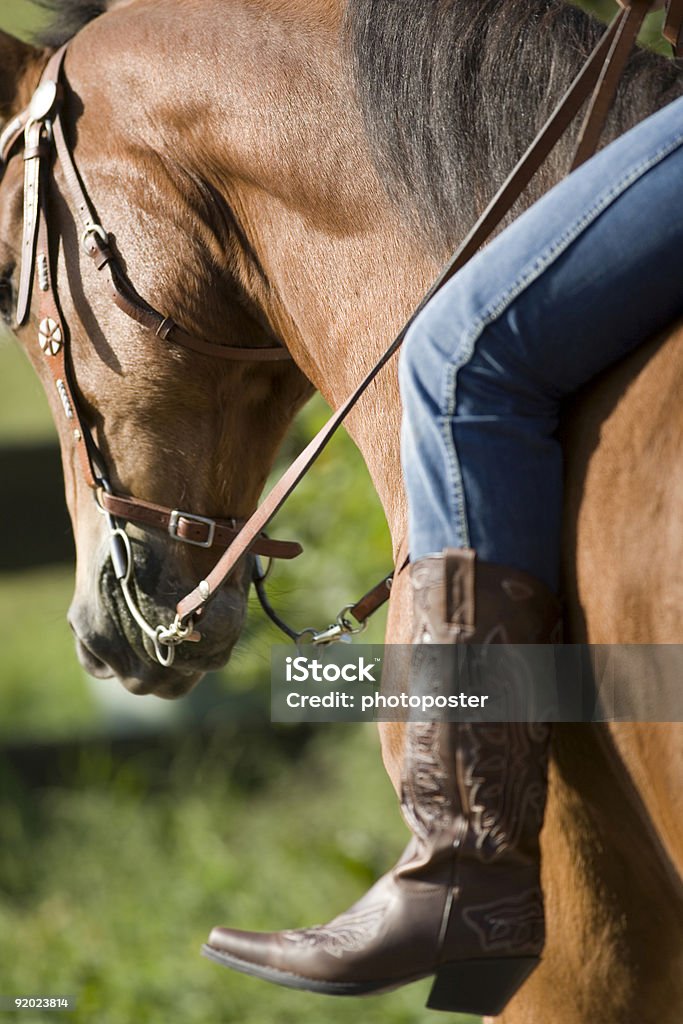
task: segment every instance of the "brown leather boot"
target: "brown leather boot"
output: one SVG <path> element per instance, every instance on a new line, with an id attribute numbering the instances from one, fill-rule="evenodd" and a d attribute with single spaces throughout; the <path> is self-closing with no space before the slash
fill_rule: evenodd
<path id="1" fill-rule="evenodd" d="M 407 727 L 401 807 L 414 836 L 398 863 L 355 905 L 325 926 L 261 934 L 215 927 L 202 951 L 218 963 L 282 985 L 326 994 L 357 995 L 382 992 L 431 975 L 437 975 L 427 1005 L 434 1009 L 497 1015 L 537 964 L 544 942 L 543 902 L 539 879 L 539 835 L 545 804 L 549 726 L 523 723 L 477 724 L 443 722 L 409 723 Z M 558 638 L 559 603 L 543 584 L 524 573 L 476 561 L 473 551 L 448 549 L 441 555 L 425 557 L 412 565 L 416 643 L 548 643 Z"/>

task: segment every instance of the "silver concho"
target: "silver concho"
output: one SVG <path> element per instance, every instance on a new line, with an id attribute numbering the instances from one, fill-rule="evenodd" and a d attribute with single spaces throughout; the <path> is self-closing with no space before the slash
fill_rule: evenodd
<path id="1" fill-rule="evenodd" d="M 62 346 L 63 340 L 62 332 L 59 324 L 50 318 L 44 318 L 39 325 L 39 342 L 41 349 L 45 355 L 54 356 L 58 354 Z"/>

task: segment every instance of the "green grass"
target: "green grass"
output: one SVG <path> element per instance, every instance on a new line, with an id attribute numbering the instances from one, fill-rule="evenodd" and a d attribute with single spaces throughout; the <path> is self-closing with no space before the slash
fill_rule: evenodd
<path id="1" fill-rule="evenodd" d="M 265 744 L 261 751 L 236 730 L 228 749 L 211 750 L 187 741 L 154 791 L 150 786 L 149 760 L 138 755 L 120 763 L 101 753 L 93 764 L 82 766 L 80 781 L 28 792 L 4 773 L 0 801 L 0 993 L 60 993 L 78 996 L 80 1006 L 69 1020 L 105 1024 L 136 1022 L 269 1024 L 274 1021 L 309 1024 L 363 1021 L 367 1024 L 423 1024 L 436 1018 L 422 1007 L 429 987 L 427 981 L 385 996 L 356 1001 L 332 999 L 286 990 L 234 974 L 200 958 L 197 950 L 215 923 L 258 928 L 301 926 L 328 919 L 346 907 L 395 859 L 406 839 L 389 784 L 381 768 L 373 729 L 342 726 L 321 731 L 299 760 L 284 760 Z M 231 772 L 244 776 L 245 758 L 261 781 L 245 792 L 230 781 Z M 45 1018 L 22 1014 L 25 1024 Z"/>
<path id="2" fill-rule="evenodd" d="M 52 569 L 4 576 L 0 589 L 0 621 L 9 624 L 3 643 L 0 667 L 0 740 L 15 741 L 22 737 L 49 738 L 65 737 L 92 727 L 96 717 L 96 710 L 82 674 L 76 666 L 72 638 L 64 619 L 73 585 L 71 569 Z"/>

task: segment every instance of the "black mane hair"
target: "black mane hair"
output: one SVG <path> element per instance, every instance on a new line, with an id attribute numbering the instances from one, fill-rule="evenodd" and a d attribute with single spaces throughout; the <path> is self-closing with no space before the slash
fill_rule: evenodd
<path id="1" fill-rule="evenodd" d="M 105 12 L 108 6 L 108 0 L 33 0 L 33 4 L 48 11 L 48 18 L 47 25 L 36 34 L 35 40 L 38 44 L 55 48 L 62 46 L 87 24 Z"/>
<path id="2" fill-rule="evenodd" d="M 409 225 L 426 248 L 442 258 L 456 243 L 500 185 L 570 83 L 604 28 L 595 18 L 559 0 L 348 0 L 344 28 L 345 42 L 373 156 L 386 187 Z M 683 70 L 671 61 L 641 50 L 632 57 L 605 137 L 613 137 L 683 92 Z M 530 194 L 532 199 L 559 177 L 568 164 L 571 141 L 564 141 Z"/>

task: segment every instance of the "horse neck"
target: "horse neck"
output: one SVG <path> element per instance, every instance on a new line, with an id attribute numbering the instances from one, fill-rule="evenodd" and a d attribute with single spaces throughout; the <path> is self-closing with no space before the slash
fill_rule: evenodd
<path id="1" fill-rule="evenodd" d="M 262 0 L 240 8 L 240 45 L 252 49 L 259 74 L 250 73 L 250 60 L 232 66 L 230 99 L 239 123 L 247 127 L 237 139 L 229 130 L 230 116 L 215 117 L 220 105 L 208 104 L 211 138 L 224 138 L 216 153 L 216 184 L 252 246 L 266 288 L 256 288 L 256 299 L 310 380 L 333 406 L 341 404 L 386 346 L 432 279 L 439 259 L 459 240 L 528 141 L 529 125 L 544 118 L 578 71 L 583 58 L 579 48 L 563 41 L 583 18 L 583 35 L 591 41 L 599 32 L 580 11 L 563 12 L 527 45 L 520 80 L 528 80 L 537 58 L 549 74 L 536 76 L 550 86 L 539 105 L 538 91 L 518 88 L 513 129 L 502 131 L 500 119 L 510 68 L 492 58 L 481 65 L 496 70 L 480 74 L 482 124 L 469 134 L 458 130 L 472 101 L 470 92 L 456 91 L 451 123 L 459 143 L 453 146 L 456 174 L 442 186 L 456 200 L 448 210 L 440 209 L 441 243 L 424 234 L 421 246 L 406 228 L 415 191 L 408 189 L 399 215 L 376 175 L 357 104 L 351 93 L 349 69 L 340 58 L 340 12 L 337 4 L 293 0 L 284 7 L 273 0 Z M 404 526 L 399 453 L 399 404 L 394 367 L 365 398 L 348 426 L 363 454 L 397 540 Z M 637 58 L 608 131 L 613 136 L 671 96 L 671 74 L 662 86 L 659 60 Z M 564 172 L 572 142 L 567 138 L 530 192 L 529 201 L 543 192 Z M 449 35 L 466 65 L 473 41 L 454 32 Z M 521 25 L 523 3 L 489 5 L 501 21 L 512 6 Z M 403 124 L 411 119 L 397 107 L 384 123 Z M 269 14 L 266 45 L 255 10 Z M 452 14 L 465 15 L 466 1 L 452 2 Z M 407 67 L 406 60 L 391 62 L 401 69 Z M 491 151 L 491 138 L 498 138 L 497 151 Z M 395 5 L 410 14 L 411 5 Z M 504 46 L 510 39 L 500 28 Z M 353 33 L 347 16 L 346 32 Z"/>
<path id="2" fill-rule="evenodd" d="M 305 374 L 333 406 L 340 405 L 387 344 L 433 276 L 437 265 L 402 225 L 374 171 L 359 111 L 351 92 L 351 76 L 340 55 L 341 3 L 337 0 L 235 0 L 218 20 L 209 6 L 139 0 L 95 21 L 82 35 L 96 42 L 99 31 L 103 45 L 90 46 L 111 105 L 122 104 L 119 121 L 130 121 L 129 90 L 111 99 L 111 84 L 121 76 L 115 41 L 118 33 L 128 75 L 132 80 L 131 37 L 139 47 L 139 85 L 146 102 L 143 118 L 147 145 L 211 188 L 235 245 L 227 257 L 244 291 L 287 345 Z M 366 460 L 396 539 L 403 528 L 403 506 L 399 493 L 399 403 L 394 369 L 373 387 L 348 425 Z M 460 134 L 454 151 L 454 180 L 444 171 L 443 189 L 456 198 L 452 215 L 440 218 L 451 241 L 463 235 L 470 213 L 462 190 L 483 200 L 491 194 L 491 154 L 484 150 L 493 133 L 485 117 L 500 109 L 500 87 L 509 70 L 492 59 L 482 63 L 497 69 L 466 97 L 477 96 L 484 129 Z M 557 47 L 558 26 L 537 35 L 539 53 L 546 46 L 553 71 L 550 93 L 561 93 L 579 64 L 579 53 Z M 514 107 L 518 124 L 533 124 L 535 98 L 521 90 Z M 462 119 L 463 88 L 442 100 L 452 105 L 439 114 L 456 127 Z M 413 113 L 385 110 L 384 122 L 406 124 Z M 537 186 L 540 190 L 558 176 L 563 153 Z M 468 44 L 454 31 L 452 46 L 465 51 Z M 452 11 L 462 16 L 466 0 L 453 0 Z M 444 256 L 446 245 L 428 243 L 432 252 Z M 393 61 L 399 69 L 429 62 Z M 403 203 L 403 218 L 410 214 L 408 198 Z M 509 145 L 524 147 L 520 138 Z"/>
<path id="3" fill-rule="evenodd" d="M 106 122 L 122 132 L 126 151 L 135 160 L 138 152 L 173 169 L 173 179 L 180 189 L 184 180 L 211 197 L 225 247 L 226 269 L 244 294 L 248 307 L 258 309 L 273 333 L 286 344 L 301 369 L 332 406 L 340 405 L 393 337 L 435 270 L 429 258 L 412 253 L 364 148 L 361 118 L 351 94 L 349 72 L 342 66 L 339 41 L 340 3 L 324 0 L 231 0 L 220 18 L 207 6 L 141 0 L 118 7 L 86 27 L 71 43 L 66 73 L 85 110 L 106 110 Z M 367 463 L 397 545 L 403 537 L 405 517 L 400 485 L 399 402 L 394 368 L 370 392 L 348 426 Z M 116 88 L 126 67 L 125 87 Z"/>
<path id="4" fill-rule="evenodd" d="M 302 370 L 333 408 L 341 404 L 390 342 L 436 271 L 434 262 L 414 248 L 391 207 L 366 151 L 361 121 L 340 56 L 338 6 L 330 3 L 261 3 L 235 2 L 223 36 L 213 21 L 208 46 L 221 53 L 220 67 L 230 69 L 229 75 L 196 74 L 203 35 L 193 23 L 197 52 L 192 54 L 193 39 L 184 39 L 184 54 L 173 74 L 188 74 L 191 84 L 178 105 L 176 86 L 172 108 L 162 94 L 158 100 L 164 108 L 162 145 L 195 174 L 200 174 L 220 199 L 224 217 L 232 223 L 239 251 L 232 257 L 242 286 L 289 349 Z M 400 414 L 396 370 L 393 366 L 369 392 L 347 426 L 365 459 L 397 546 L 405 533 L 405 511 L 400 480 L 399 432 Z"/>

